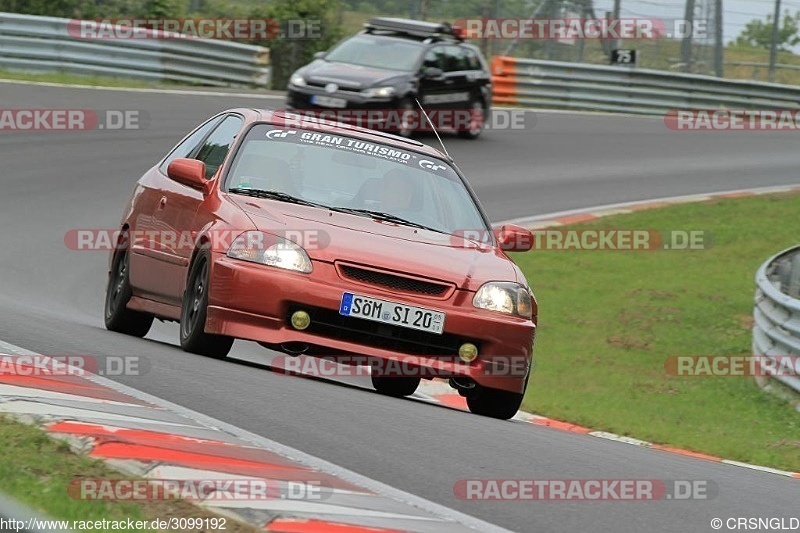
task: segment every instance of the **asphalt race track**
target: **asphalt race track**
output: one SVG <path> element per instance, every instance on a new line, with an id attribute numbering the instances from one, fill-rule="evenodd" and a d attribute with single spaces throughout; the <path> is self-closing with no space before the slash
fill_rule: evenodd
<path id="1" fill-rule="evenodd" d="M 151 369 L 146 376 L 118 378 L 123 383 L 303 451 L 411 493 L 512 530 L 523 532 L 674 532 L 711 531 L 712 517 L 796 517 L 800 490 L 797 480 L 521 423 L 497 421 L 422 402 L 382 397 L 359 383 L 345 384 L 278 375 L 264 366 L 212 360 L 180 351 L 176 324 L 157 324 L 144 341 L 105 331 L 101 323 L 107 253 L 67 250 L 63 238 L 67 230 L 79 228 L 115 228 L 134 182 L 192 127 L 219 110 L 238 106 L 278 107 L 281 100 L 224 96 L 203 96 L 62 88 L 0 83 L 0 96 L 4 108 L 103 109 L 144 110 L 152 117 L 147 128 L 139 131 L 39 132 L 0 132 L 0 339 L 45 354 L 140 355 L 149 358 Z M 450 152 L 473 183 L 493 221 L 615 202 L 771 185 L 797 184 L 800 159 L 797 136 L 790 132 L 677 132 L 668 130 L 660 119 L 650 118 L 539 113 L 534 127 L 523 131 L 490 131 L 477 142 L 445 137 Z M 475 502 L 455 499 L 453 483 L 464 478 L 609 479 L 704 479 L 718 484 L 721 494 L 711 501 L 605 502 Z M 231 357 L 265 364 L 270 356 L 256 344 L 239 341 Z M 547 365 L 547 353 L 538 353 L 539 365 Z M 548 302 L 539 302 L 544 314 Z"/>

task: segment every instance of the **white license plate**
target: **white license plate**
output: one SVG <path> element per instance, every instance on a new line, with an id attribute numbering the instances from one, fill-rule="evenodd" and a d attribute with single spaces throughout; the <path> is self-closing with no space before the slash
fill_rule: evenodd
<path id="1" fill-rule="evenodd" d="M 345 108 L 347 104 L 347 100 L 342 98 L 330 97 L 322 95 L 312 95 L 311 100 L 312 104 L 324 107 L 335 108 Z"/>
<path id="2" fill-rule="evenodd" d="M 341 315 L 361 318 L 383 323 L 440 334 L 444 331 L 445 313 L 423 308 L 354 294 L 347 292 L 343 294 L 339 312 Z"/>

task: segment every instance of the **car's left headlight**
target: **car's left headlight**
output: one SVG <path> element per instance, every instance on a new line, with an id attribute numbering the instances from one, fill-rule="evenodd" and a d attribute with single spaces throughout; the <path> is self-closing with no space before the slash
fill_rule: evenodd
<path id="1" fill-rule="evenodd" d="M 306 85 L 306 81 L 302 75 L 298 74 L 293 74 L 290 78 L 290 82 L 291 84 L 296 86 L 301 87 Z"/>
<path id="2" fill-rule="evenodd" d="M 368 97 L 389 97 L 393 96 L 396 92 L 395 88 L 391 86 L 382 87 L 370 88 L 362 91 L 363 96 Z"/>
<path id="3" fill-rule="evenodd" d="M 314 269 L 307 253 L 302 247 L 291 241 L 277 236 L 256 231 L 249 231 L 237 237 L 230 246 L 226 256 L 236 259 L 258 263 L 273 267 L 305 273 L 310 273 Z"/>
<path id="4" fill-rule="evenodd" d="M 512 282 L 488 282 L 481 286 L 473 298 L 473 305 L 478 308 L 509 314 L 516 315 L 525 318 L 531 318 L 532 314 L 532 308 L 531 295 L 528 288 L 520 284 Z"/>

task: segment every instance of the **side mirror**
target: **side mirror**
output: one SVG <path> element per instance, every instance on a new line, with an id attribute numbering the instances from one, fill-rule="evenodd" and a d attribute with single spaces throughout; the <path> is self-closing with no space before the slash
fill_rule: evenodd
<path id="1" fill-rule="evenodd" d="M 425 78 L 434 79 L 442 77 L 444 73 L 442 69 L 435 67 L 429 67 L 425 69 L 423 74 Z"/>
<path id="2" fill-rule="evenodd" d="M 314 59 L 322 59 L 325 57 L 326 53 L 325 51 L 318 51 L 313 54 Z"/>
<path id="3" fill-rule="evenodd" d="M 175 158 L 169 165 L 167 171 L 168 177 L 180 183 L 202 191 L 205 193 L 208 181 L 205 177 L 206 167 L 205 163 L 199 160 L 183 158 Z"/>
<path id="4" fill-rule="evenodd" d="M 524 252 L 533 249 L 533 234 L 529 229 L 513 224 L 507 224 L 494 231 L 500 248 L 505 251 L 509 251 Z"/>

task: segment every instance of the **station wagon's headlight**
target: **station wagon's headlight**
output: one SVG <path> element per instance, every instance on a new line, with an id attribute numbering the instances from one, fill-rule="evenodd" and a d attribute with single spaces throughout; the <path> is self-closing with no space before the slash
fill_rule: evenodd
<path id="1" fill-rule="evenodd" d="M 390 97 L 394 95 L 396 91 L 394 87 L 387 86 L 385 87 L 370 88 L 363 91 L 362 94 L 366 97 Z"/>
<path id="2" fill-rule="evenodd" d="M 290 83 L 293 85 L 301 87 L 306 85 L 306 82 L 302 75 L 297 74 L 293 74 L 290 79 Z"/>
<path id="3" fill-rule="evenodd" d="M 273 267 L 305 273 L 310 273 L 313 269 L 309 256 L 302 247 L 289 240 L 273 235 L 257 231 L 250 231 L 244 233 L 235 239 L 227 252 L 227 256 L 236 259 L 258 263 Z"/>
<path id="4" fill-rule="evenodd" d="M 509 314 L 515 315 L 526 318 L 531 318 L 532 314 L 532 309 L 531 296 L 529 290 L 522 285 L 512 282 L 488 282 L 481 286 L 473 299 L 473 305 L 478 308 Z"/>

